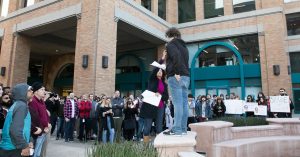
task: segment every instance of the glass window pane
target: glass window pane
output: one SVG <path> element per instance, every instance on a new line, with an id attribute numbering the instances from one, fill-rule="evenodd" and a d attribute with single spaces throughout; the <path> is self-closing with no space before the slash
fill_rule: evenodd
<path id="1" fill-rule="evenodd" d="M 195 0 L 178 0 L 178 19 L 179 23 L 189 22 L 191 21 L 195 21 Z"/>
<path id="2" fill-rule="evenodd" d="M 290 53 L 290 57 L 291 71 L 293 73 L 300 73 L 300 61 L 299 63 L 300 59 L 300 52 L 296 52 L 298 53 Z"/>
<path id="3" fill-rule="evenodd" d="M 2 1 L 2 5 L 1 8 L 2 6 L 1 11 L 1 16 L 2 16 L 6 17 L 8 13 L 9 4 L 9 0 L 4 0 Z"/>
<path id="4" fill-rule="evenodd" d="M 204 0 L 204 9 L 205 19 L 211 18 L 215 17 L 224 16 L 224 4 L 223 0 Z"/>
<path id="5" fill-rule="evenodd" d="M 145 7 L 147 9 L 151 11 L 151 0 L 141 0 L 141 5 Z"/>
<path id="6" fill-rule="evenodd" d="M 300 1 L 298 0 L 284 0 L 284 3 L 294 2 L 295 1 Z"/>
<path id="7" fill-rule="evenodd" d="M 233 12 L 236 13 L 248 12 L 249 11 L 256 10 L 255 5 L 255 0 L 233 0 Z"/>
<path id="8" fill-rule="evenodd" d="M 162 19 L 166 19 L 166 0 L 158 0 L 158 16 L 162 18 Z"/>
<path id="9" fill-rule="evenodd" d="M 226 42 L 234 46 L 239 52 L 243 59 L 244 63 L 245 64 L 260 63 L 259 47 L 258 40 L 258 36 L 256 33 L 255 35 L 251 35 L 236 37 L 228 38 L 228 39 L 209 41 L 200 43 L 200 47 L 207 43 L 217 41 Z M 204 51 L 199 57 L 199 67 L 221 66 L 239 65 L 238 60 L 232 51 L 225 47 L 221 46 L 213 46 L 204 50 Z"/>
<path id="10" fill-rule="evenodd" d="M 287 30 L 288 36 L 296 35 L 300 35 L 300 13 L 293 13 L 295 14 L 290 14 L 286 15 L 287 25 Z"/>

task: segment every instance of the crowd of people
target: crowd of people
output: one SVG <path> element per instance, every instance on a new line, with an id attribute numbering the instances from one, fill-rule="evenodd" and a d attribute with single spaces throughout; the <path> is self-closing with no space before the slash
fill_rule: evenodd
<path id="1" fill-rule="evenodd" d="M 157 106 L 144 102 L 141 97 L 135 97 L 131 95 L 121 97 L 120 93 L 117 89 L 112 96 L 103 94 L 97 96 L 93 94 L 84 94 L 80 97 L 71 92 L 66 98 L 55 93 L 47 91 L 42 83 L 36 82 L 30 86 L 26 84 L 19 84 L 12 88 L 0 86 L 0 131 L 1 135 L 0 150 L 0 156 L 11 157 L 26 156 L 45 157 L 48 142 L 51 135 L 56 136 L 56 140 L 63 139 L 66 143 L 74 141 L 74 137 L 83 142 L 89 140 L 93 140 L 97 143 L 112 143 L 127 140 L 143 141 L 148 144 L 151 137 L 164 131 L 164 135 L 170 135 L 181 136 L 187 134 L 189 124 L 227 116 L 224 100 L 242 99 L 233 93 L 229 95 L 200 95 L 195 99 L 193 95 L 188 94 L 189 81 L 188 54 L 184 41 L 180 39 L 180 33 L 176 28 L 172 28 L 167 31 L 166 36 L 170 39 L 159 63 L 161 64 L 166 62 L 166 70 L 159 67 L 154 68 L 150 77 L 147 90 L 154 92 L 156 96 L 161 96 L 161 100 Z M 287 113 L 271 113 L 269 98 L 261 92 L 256 97 L 252 95 L 247 96 L 247 102 L 256 102 L 260 105 L 265 105 L 268 109 L 268 113 L 267 117 L 287 118 L 292 116 L 293 104 L 290 99 L 290 107 L 291 111 Z M 281 88 L 278 95 L 287 96 L 285 89 Z M 253 112 L 246 112 L 246 116 L 250 117 L 254 116 Z"/>

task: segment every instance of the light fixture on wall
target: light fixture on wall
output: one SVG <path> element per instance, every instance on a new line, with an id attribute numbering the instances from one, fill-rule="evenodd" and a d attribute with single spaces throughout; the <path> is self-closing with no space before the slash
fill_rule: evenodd
<path id="1" fill-rule="evenodd" d="M 102 56 L 102 68 L 108 68 L 108 56 Z"/>
<path id="2" fill-rule="evenodd" d="M 0 75 L 3 76 L 5 76 L 6 68 L 7 67 L 1 67 Z"/>
<path id="3" fill-rule="evenodd" d="M 277 76 L 281 75 L 280 74 L 280 65 L 273 65 L 273 74 Z"/>
<path id="4" fill-rule="evenodd" d="M 83 68 L 87 68 L 88 66 L 88 55 L 83 55 L 82 58 L 82 66 Z"/>

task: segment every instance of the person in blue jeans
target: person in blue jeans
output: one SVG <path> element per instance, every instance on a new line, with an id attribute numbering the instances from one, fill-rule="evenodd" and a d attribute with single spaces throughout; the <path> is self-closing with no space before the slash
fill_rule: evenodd
<path id="1" fill-rule="evenodd" d="M 169 28 L 166 33 L 166 37 L 171 41 L 166 44 L 166 51 L 164 52 L 167 56 L 166 63 L 166 68 L 167 80 L 174 107 L 174 125 L 171 131 L 164 132 L 164 134 L 169 135 L 175 135 L 180 136 L 187 133 L 188 108 L 188 89 L 190 81 L 189 64 L 188 66 L 189 57 L 189 53 L 185 43 L 181 38 L 181 34 L 178 29 L 174 28 Z"/>
<path id="2" fill-rule="evenodd" d="M 111 99 L 105 96 L 104 95 L 103 100 L 99 109 L 99 116 L 101 116 L 102 128 L 100 129 L 104 130 L 102 132 L 102 142 L 105 143 L 107 142 L 107 132 L 109 132 L 109 140 L 111 144 L 114 142 L 115 131 L 114 126 L 113 112 L 112 110 Z"/>

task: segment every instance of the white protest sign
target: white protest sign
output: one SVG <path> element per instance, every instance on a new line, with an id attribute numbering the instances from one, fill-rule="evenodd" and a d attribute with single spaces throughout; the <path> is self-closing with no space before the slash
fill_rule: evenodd
<path id="1" fill-rule="evenodd" d="M 267 116 L 267 106 L 261 105 L 259 105 L 255 108 L 254 115 Z"/>
<path id="2" fill-rule="evenodd" d="M 226 107 L 226 112 L 224 113 L 229 114 L 243 114 L 244 112 L 244 102 L 241 100 L 224 100 L 224 103 Z"/>
<path id="3" fill-rule="evenodd" d="M 252 102 L 245 102 L 244 105 L 244 111 L 247 112 L 254 112 L 256 107 L 258 106 L 258 103 Z"/>
<path id="4" fill-rule="evenodd" d="M 270 96 L 270 106 L 271 112 L 284 112 L 289 113 L 290 111 L 290 101 L 289 96 Z"/>

